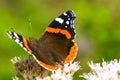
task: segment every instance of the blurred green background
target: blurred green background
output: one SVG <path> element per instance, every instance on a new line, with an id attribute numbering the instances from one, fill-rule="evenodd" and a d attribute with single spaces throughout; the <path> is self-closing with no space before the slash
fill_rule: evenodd
<path id="1" fill-rule="evenodd" d="M 28 57 L 28 53 L 23 50 L 20 46 L 11 40 L 10 40 L 6 34 L 6 31 L 14 31 L 20 34 L 25 36 L 27 38 L 34 36 L 35 38 L 39 38 L 44 31 L 45 29 L 51 21 L 65 11 L 69 10 L 73 10 L 76 14 L 77 17 L 75 21 L 76 37 L 75 41 L 77 42 L 79 48 L 78 55 L 76 59 L 78 61 L 80 61 L 80 65 L 82 66 L 82 70 L 77 73 L 76 72 L 75 79 L 79 79 L 77 77 L 84 72 L 89 72 L 89 68 L 87 64 L 89 60 L 90 61 L 92 60 L 95 62 L 102 62 L 103 59 L 107 61 L 108 61 L 112 60 L 116 58 L 119 59 L 120 55 L 120 0 L 0 0 L 0 80 L 11 80 L 11 79 L 13 75 L 13 66 L 11 62 L 9 60 L 16 56 L 24 57 L 22 58 Z"/>

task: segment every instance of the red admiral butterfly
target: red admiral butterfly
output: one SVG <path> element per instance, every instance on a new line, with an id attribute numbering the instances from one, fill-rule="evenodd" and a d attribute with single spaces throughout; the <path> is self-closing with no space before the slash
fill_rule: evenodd
<path id="1" fill-rule="evenodd" d="M 70 11 L 65 12 L 58 17 L 53 20 L 53 21 L 46 29 L 44 33 L 40 39 L 39 40 L 32 38 L 31 38 L 28 40 L 26 39 L 22 36 L 14 32 L 7 32 L 8 36 L 16 42 L 23 48 L 31 55 L 33 56 L 38 63 L 39 64 L 43 67 L 49 70 L 56 70 L 58 67 L 58 65 L 62 65 L 63 67 L 64 63 L 69 63 L 73 61 L 77 54 L 77 46 L 75 42 L 74 41 L 75 33 L 74 29 L 74 25 L 72 24 L 74 24 L 75 14 L 74 15 L 73 11 L 69 10 Z"/>

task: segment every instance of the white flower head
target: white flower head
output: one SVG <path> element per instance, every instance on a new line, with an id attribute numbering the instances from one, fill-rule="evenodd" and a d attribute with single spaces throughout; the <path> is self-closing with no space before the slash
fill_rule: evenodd
<path id="1" fill-rule="evenodd" d="M 11 78 L 13 79 L 11 80 L 18 80 L 20 79 L 16 76 Z"/>
<path id="2" fill-rule="evenodd" d="M 100 65 L 100 63 L 95 63 L 91 62 L 87 64 L 90 66 L 92 72 L 84 74 L 81 76 L 83 77 L 87 80 L 120 80 L 120 60 L 116 60 L 115 58 L 115 60 L 108 62 L 103 61 Z"/>
<path id="3" fill-rule="evenodd" d="M 39 77 L 36 78 L 36 80 L 72 80 L 73 79 L 73 75 L 80 67 L 79 68 L 79 63 L 77 62 L 73 62 L 75 63 L 65 64 L 63 69 L 59 68 L 56 70 L 51 72 L 53 73 L 49 76 L 43 78 Z"/>
<path id="4" fill-rule="evenodd" d="M 14 64 L 22 59 L 19 57 L 15 57 L 11 59 L 11 62 Z"/>
<path id="5" fill-rule="evenodd" d="M 20 79 L 29 80 L 73 80 L 73 76 L 75 72 L 79 69 L 80 69 L 79 63 L 77 62 L 73 62 L 72 64 L 72 62 L 68 64 L 69 63 L 64 63 L 64 65 L 59 67 L 58 68 L 58 69 L 53 71 L 49 71 L 40 66 L 36 61 L 29 58 L 30 59 L 27 59 L 21 60 L 20 57 L 15 57 L 12 59 L 11 60 L 14 65 L 15 69 L 15 78 L 14 76 L 13 80 L 20 80 L 18 79 L 22 80 Z M 20 76 L 22 77 L 19 77 Z"/>

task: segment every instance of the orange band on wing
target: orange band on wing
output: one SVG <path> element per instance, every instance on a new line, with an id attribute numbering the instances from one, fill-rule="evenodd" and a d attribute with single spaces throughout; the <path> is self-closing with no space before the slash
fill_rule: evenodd
<path id="1" fill-rule="evenodd" d="M 76 58 L 77 50 L 77 46 L 74 42 L 74 46 L 71 47 L 69 55 L 65 58 L 65 63 L 69 63 L 74 60 L 75 56 Z"/>
<path id="2" fill-rule="evenodd" d="M 31 53 L 32 53 L 32 51 L 28 45 L 28 44 L 27 40 L 23 37 L 23 42 L 26 49 Z"/>
<path id="3" fill-rule="evenodd" d="M 59 28 L 53 28 L 49 27 L 45 30 L 48 32 L 53 33 L 60 33 L 66 36 L 68 40 L 69 39 L 71 38 L 71 37 L 70 33 L 66 30 L 63 30 Z"/>
<path id="4" fill-rule="evenodd" d="M 71 37 L 70 33 L 66 30 L 61 30 L 60 33 L 65 35 L 69 40 Z"/>
<path id="5" fill-rule="evenodd" d="M 39 61 L 39 64 L 45 68 L 49 70 L 56 70 L 56 67 L 46 64 L 41 61 Z"/>

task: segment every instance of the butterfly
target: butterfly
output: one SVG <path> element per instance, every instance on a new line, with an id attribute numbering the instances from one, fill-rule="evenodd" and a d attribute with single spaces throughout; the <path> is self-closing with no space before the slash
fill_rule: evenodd
<path id="1" fill-rule="evenodd" d="M 58 67 L 58 65 L 62 65 L 62 67 L 65 63 L 69 63 L 73 61 L 77 54 L 77 45 L 74 40 L 75 36 L 74 23 L 75 17 L 76 19 L 75 13 L 71 10 L 70 10 L 63 13 L 52 21 L 45 30 L 42 36 L 38 39 L 33 38 L 27 39 L 19 34 L 18 34 L 14 32 L 8 31 L 7 33 L 10 38 L 16 42 L 26 51 L 31 55 L 32 55 L 37 62 L 43 67 L 48 70 L 56 70 Z"/>

